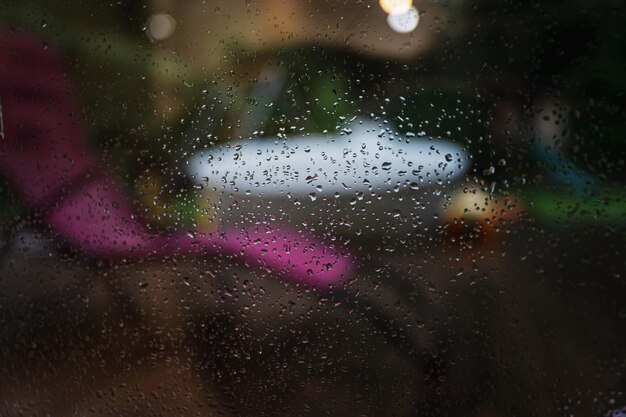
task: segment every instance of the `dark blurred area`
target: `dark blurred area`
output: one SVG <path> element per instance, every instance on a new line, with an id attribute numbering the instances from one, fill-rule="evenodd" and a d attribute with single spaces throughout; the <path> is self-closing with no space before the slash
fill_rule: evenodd
<path id="1" fill-rule="evenodd" d="M 625 248 L 626 2 L 437 0 L 412 2 L 420 22 L 406 34 L 398 30 L 377 1 L 310 0 L 182 1 L 7 1 L 0 4 L 0 33 L 25 34 L 59 55 L 78 107 L 71 119 L 84 128 L 84 138 L 72 138 L 90 150 L 105 178 L 113 178 L 134 206 L 133 216 L 154 233 L 207 231 L 229 222 L 238 227 L 249 221 L 283 224 L 315 235 L 353 254 L 352 272 L 330 290 L 290 280 L 229 255 L 193 256 L 173 250 L 171 254 L 109 259 L 91 255 L 66 236 L 8 173 L 7 138 L 0 137 L 0 410 L 2 416 L 184 416 L 241 415 L 348 416 L 626 416 Z M 200 186 L 186 173 L 192 156 L 201 150 L 264 139 L 269 144 L 295 143 L 302 136 L 351 139 L 352 124 L 364 120 L 378 125 L 373 141 L 403 144 L 435 138 L 463 147 L 463 174 L 458 178 L 387 192 L 355 192 L 360 176 L 329 200 L 289 195 L 276 200 L 242 193 L 227 196 L 224 186 Z M 45 99 L 51 81 L 32 79 L 32 87 Z M 0 128 L 7 123 L 7 97 L 0 96 Z"/>

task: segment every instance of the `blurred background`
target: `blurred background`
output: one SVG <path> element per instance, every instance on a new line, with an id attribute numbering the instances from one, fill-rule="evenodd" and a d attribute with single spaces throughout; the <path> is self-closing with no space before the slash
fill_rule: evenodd
<path id="1" fill-rule="evenodd" d="M 80 118 L 101 170 L 118 182 L 152 232 L 211 231 L 227 225 L 239 227 L 255 219 L 286 225 L 330 241 L 354 254 L 353 273 L 329 291 L 273 277 L 224 256 L 151 258 L 109 261 L 86 255 L 63 239 L 23 199 L 10 178 L 0 177 L 0 415 L 57 416 L 291 415 L 324 416 L 617 416 L 626 403 L 626 318 L 624 264 L 626 209 L 626 101 L 626 5 L 623 1 L 361 0 L 121 1 L 10 0 L 0 3 L 0 29 L 35 35 L 43 50 L 54 49 L 60 55 L 77 100 Z M 407 183 L 387 192 L 346 190 L 325 198 L 307 195 L 271 196 L 262 191 L 233 190 L 218 178 L 200 178 L 189 174 L 194 154 L 258 141 L 269 148 L 307 138 L 333 141 L 348 140 L 359 124 L 375 127 L 365 136 L 397 147 L 432 139 L 459 146 L 459 173 L 454 179 Z M 333 158 L 346 160 L 346 155 L 328 148 Z"/>

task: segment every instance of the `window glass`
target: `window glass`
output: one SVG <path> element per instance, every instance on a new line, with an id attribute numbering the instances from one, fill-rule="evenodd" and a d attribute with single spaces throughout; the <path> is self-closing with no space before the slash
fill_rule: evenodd
<path id="1" fill-rule="evenodd" d="M 146 0 L 10 1 L 0 3 L 0 415 L 49 416 L 279 416 L 626 416 L 625 245 L 626 5 L 623 1 L 399 0 Z"/>

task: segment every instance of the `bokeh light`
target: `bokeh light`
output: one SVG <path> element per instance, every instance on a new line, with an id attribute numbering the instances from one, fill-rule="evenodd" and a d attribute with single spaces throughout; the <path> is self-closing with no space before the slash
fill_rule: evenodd
<path id="1" fill-rule="evenodd" d="M 176 24 L 175 19 L 171 16 L 167 14 L 163 13 L 158 13 L 150 16 L 147 23 L 146 32 L 149 37 L 153 40 L 158 41 L 162 41 L 170 37 L 173 33 L 175 29 Z"/>
<path id="2" fill-rule="evenodd" d="M 410 9 L 412 5 L 412 0 L 380 0 L 379 4 L 384 11 L 389 14 L 393 15 L 406 13 Z"/>
<path id="3" fill-rule="evenodd" d="M 409 33 L 416 29 L 418 25 L 419 21 L 419 13 L 415 7 L 411 7 L 403 13 L 399 14 L 389 14 L 387 18 L 387 22 L 392 30 L 398 33 Z"/>

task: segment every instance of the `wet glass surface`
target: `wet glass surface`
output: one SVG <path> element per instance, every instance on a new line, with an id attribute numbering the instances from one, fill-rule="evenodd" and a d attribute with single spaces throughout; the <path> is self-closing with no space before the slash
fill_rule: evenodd
<path id="1" fill-rule="evenodd" d="M 626 59 L 624 2 L 448 0 L 373 0 L 119 1 L 11 1 L 0 3 L 0 415 L 49 416 L 278 416 L 621 416 L 626 414 L 624 263 L 626 192 L 624 188 Z"/>

